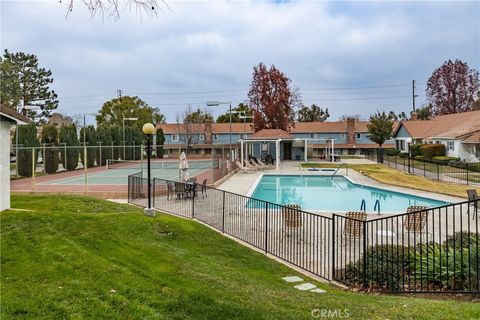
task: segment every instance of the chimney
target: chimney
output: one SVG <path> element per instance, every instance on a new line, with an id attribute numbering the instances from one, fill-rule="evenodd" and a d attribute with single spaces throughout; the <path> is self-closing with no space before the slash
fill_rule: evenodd
<path id="1" fill-rule="evenodd" d="M 205 132 L 204 133 L 205 139 L 204 143 L 207 144 L 212 144 L 212 120 L 210 119 L 205 119 L 204 124 L 204 128 Z"/>
<path id="2" fill-rule="evenodd" d="M 355 144 L 356 142 L 355 121 L 356 122 L 355 118 L 351 117 L 348 117 L 346 123 L 347 121 L 347 144 Z"/>
<path id="3" fill-rule="evenodd" d="M 410 120 L 418 120 L 417 113 L 415 112 L 411 112 L 411 116 Z"/>

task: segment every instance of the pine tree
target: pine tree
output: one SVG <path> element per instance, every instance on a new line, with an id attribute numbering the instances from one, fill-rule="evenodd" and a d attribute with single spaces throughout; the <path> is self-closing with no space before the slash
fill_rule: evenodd
<path id="1" fill-rule="evenodd" d="M 96 131 L 97 135 L 97 143 L 99 146 L 99 150 L 97 158 L 97 163 L 100 165 L 105 165 L 107 159 L 113 159 L 112 147 L 111 128 L 104 126 L 99 126 Z"/>
<path id="2" fill-rule="evenodd" d="M 77 135 L 77 130 L 75 124 L 69 124 L 71 125 L 62 126 L 60 130 L 60 142 L 66 144 L 66 148 L 61 148 L 62 152 L 62 158 L 61 156 L 63 167 L 68 171 L 75 170 L 78 165 L 79 153 L 79 143 Z M 66 155 L 64 154 L 66 149 Z M 66 158 L 66 163 L 64 162 Z"/>
<path id="3" fill-rule="evenodd" d="M 86 149 L 87 153 L 87 168 L 95 167 L 95 162 L 97 155 L 97 151 L 98 153 L 97 147 L 96 132 L 94 127 L 91 125 L 80 130 L 80 143 L 83 147 L 83 142 L 85 141 Z M 84 151 L 86 150 L 82 148 L 80 152 L 80 158 L 83 165 L 85 166 Z M 84 133 L 85 135 L 85 140 L 84 139 Z"/>
<path id="4" fill-rule="evenodd" d="M 163 144 L 164 144 L 165 139 L 163 131 L 161 128 L 158 128 L 156 132 L 156 147 L 157 157 L 159 158 L 163 158 L 164 150 Z"/>
<path id="5" fill-rule="evenodd" d="M 32 155 L 33 149 L 35 146 L 34 163 L 34 167 L 35 169 L 38 157 L 39 146 L 39 142 L 37 138 L 37 130 L 35 124 L 31 123 L 30 124 L 18 126 L 18 139 L 19 147 L 17 157 L 18 170 L 18 174 L 23 177 L 32 177 Z M 14 137 L 14 141 L 17 139 Z"/>

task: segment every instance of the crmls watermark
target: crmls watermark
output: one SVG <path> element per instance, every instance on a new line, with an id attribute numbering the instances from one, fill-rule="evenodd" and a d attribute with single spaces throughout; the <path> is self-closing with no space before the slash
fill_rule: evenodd
<path id="1" fill-rule="evenodd" d="M 331 318 L 342 319 L 346 319 L 350 317 L 350 314 L 349 309 L 313 309 L 311 312 L 312 319 L 313 318 L 317 319 L 322 318 Z"/>

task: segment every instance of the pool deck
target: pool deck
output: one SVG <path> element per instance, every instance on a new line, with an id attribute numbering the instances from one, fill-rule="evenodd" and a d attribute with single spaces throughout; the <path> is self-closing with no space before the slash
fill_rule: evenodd
<path id="1" fill-rule="evenodd" d="M 332 172 L 312 171 L 307 171 L 300 167 L 299 161 L 283 161 L 279 171 L 272 169 L 249 172 L 238 172 L 222 184 L 217 187 L 219 189 L 243 195 L 249 195 L 260 178 L 264 174 L 275 174 L 328 175 L 332 175 Z M 372 187 L 380 188 L 391 191 L 405 193 L 427 198 L 454 203 L 465 201 L 467 199 L 442 194 L 384 184 L 368 177 L 352 169 L 347 169 L 341 168 L 337 174 L 348 177 L 353 182 Z M 346 159 L 343 163 L 352 164 L 375 164 L 372 161 L 364 159 Z M 337 163 L 332 163 L 332 168 L 336 168 L 341 164 Z"/>

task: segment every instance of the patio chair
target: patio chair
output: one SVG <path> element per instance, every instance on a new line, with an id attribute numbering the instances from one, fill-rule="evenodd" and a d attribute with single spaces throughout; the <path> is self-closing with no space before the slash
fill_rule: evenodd
<path id="1" fill-rule="evenodd" d="M 186 192 L 185 183 L 177 182 L 175 182 L 175 191 L 176 197 L 177 199 L 181 199 L 185 198 L 186 194 Z"/>
<path id="2" fill-rule="evenodd" d="M 258 170 L 263 170 L 264 168 L 264 167 L 260 165 L 253 159 L 249 159 L 248 161 L 250 165 Z"/>
<path id="3" fill-rule="evenodd" d="M 201 191 L 202 197 L 202 198 L 206 198 L 204 197 L 208 196 L 207 191 L 207 179 L 204 179 L 202 183 L 197 185 L 197 190 L 200 191 Z M 198 190 L 199 187 L 200 190 Z"/>
<path id="4" fill-rule="evenodd" d="M 170 196 L 174 194 L 175 194 L 175 186 L 173 182 L 169 182 L 168 180 L 167 185 L 167 199 L 170 199 Z"/>
<path id="5" fill-rule="evenodd" d="M 246 166 L 243 166 L 242 163 L 237 160 L 235 162 L 237 166 L 240 170 L 242 172 L 250 172 L 254 170 L 254 169 L 251 168 Z"/>
<path id="6" fill-rule="evenodd" d="M 411 206 L 407 208 L 407 213 L 403 220 L 403 231 L 407 232 L 408 234 L 412 233 L 417 234 L 415 233 L 420 233 L 420 241 L 422 234 L 427 234 L 425 229 L 427 221 L 428 206 Z"/>
<path id="7" fill-rule="evenodd" d="M 289 237 L 298 233 L 303 227 L 302 214 L 300 205 L 296 204 L 287 204 L 282 207 L 283 232 L 282 236 Z M 297 239 L 297 242 L 304 240 L 302 239 Z"/>
<path id="8" fill-rule="evenodd" d="M 350 240 L 358 240 L 363 238 L 364 226 L 363 221 L 367 221 L 367 213 L 358 211 L 346 212 L 345 217 L 346 217 L 345 222 L 343 233 L 343 238 Z M 346 241 L 344 245 L 348 245 Z"/>
<path id="9" fill-rule="evenodd" d="M 257 159 L 257 164 L 264 169 L 268 169 L 272 167 L 271 166 L 262 162 L 261 160 Z"/>
<path id="10" fill-rule="evenodd" d="M 251 169 L 252 170 L 259 170 L 259 168 L 258 167 L 251 164 L 249 160 L 246 160 L 245 162 L 245 166 Z"/>

